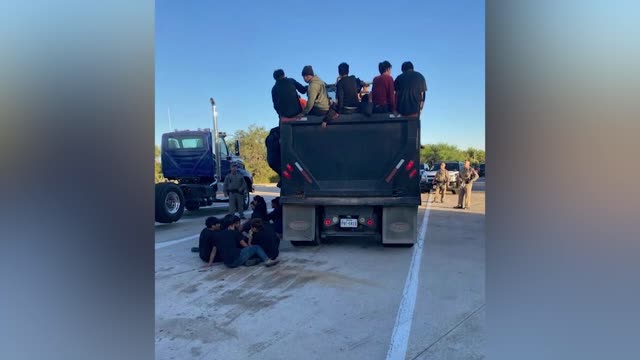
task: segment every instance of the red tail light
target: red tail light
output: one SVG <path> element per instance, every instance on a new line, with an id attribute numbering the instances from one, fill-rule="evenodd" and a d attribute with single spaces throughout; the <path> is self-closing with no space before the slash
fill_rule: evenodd
<path id="1" fill-rule="evenodd" d="M 288 171 L 284 170 L 286 171 L 283 171 L 283 174 L 286 179 L 291 179 L 291 175 Z"/>
<path id="2" fill-rule="evenodd" d="M 288 164 L 286 164 L 286 167 L 289 172 L 293 172 L 293 168 L 292 165 Z"/>
<path id="3" fill-rule="evenodd" d="M 415 164 L 416 163 L 412 160 L 410 160 L 406 166 L 405 168 L 407 172 L 408 171 L 413 168 L 413 167 Z"/>
<path id="4" fill-rule="evenodd" d="M 416 175 L 417 171 L 415 168 L 409 175 L 410 178 L 412 178 Z"/>
<path id="5" fill-rule="evenodd" d="M 374 224 L 374 223 L 373 219 L 368 219 L 367 221 L 367 225 L 369 226 L 373 226 Z"/>
<path id="6" fill-rule="evenodd" d="M 324 222 L 325 226 L 330 226 L 332 224 L 332 220 L 330 219 L 325 219 Z"/>

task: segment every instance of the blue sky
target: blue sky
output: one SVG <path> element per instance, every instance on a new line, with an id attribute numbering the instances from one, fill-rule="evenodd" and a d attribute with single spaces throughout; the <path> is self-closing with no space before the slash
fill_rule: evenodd
<path id="1" fill-rule="evenodd" d="M 184 1 L 156 0 L 155 34 L 156 60 L 155 143 L 159 144 L 161 134 L 169 130 L 168 111 L 170 107 L 173 128 L 188 129 L 212 127 L 210 97 L 215 97 L 218 107 L 220 130 L 231 133 L 255 124 L 270 128 L 277 125 L 277 117 L 272 106 L 270 90 L 274 83 L 272 72 L 281 67 L 288 76 L 303 82 L 300 74 L 304 65 L 311 64 L 319 76 L 328 83 L 336 82 L 338 63 L 349 62 L 351 73 L 368 82 L 378 75 L 377 64 L 384 60 L 391 61 L 393 78 L 400 74 L 401 63 L 409 59 L 426 78 L 429 90 L 422 118 L 422 143 L 446 142 L 465 148 L 469 146 L 485 149 L 485 22 L 484 1 L 472 0 L 450 1 L 385 1 L 375 0 L 355 2 L 327 1 Z"/>

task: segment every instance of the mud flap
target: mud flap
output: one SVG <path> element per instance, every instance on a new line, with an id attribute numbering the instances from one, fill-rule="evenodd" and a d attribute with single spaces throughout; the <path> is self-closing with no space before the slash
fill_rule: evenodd
<path id="1" fill-rule="evenodd" d="M 316 231 L 315 231 L 318 224 L 316 224 L 316 206 L 302 206 L 285 204 L 283 207 L 283 239 L 290 241 L 306 241 L 311 242 L 315 241 Z"/>
<path id="2" fill-rule="evenodd" d="M 395 206 L 393 207 L 383 207 L 382 226 L 382 244 L 414 244 L 417 239 L 417 224 L 418 206 Z"/>

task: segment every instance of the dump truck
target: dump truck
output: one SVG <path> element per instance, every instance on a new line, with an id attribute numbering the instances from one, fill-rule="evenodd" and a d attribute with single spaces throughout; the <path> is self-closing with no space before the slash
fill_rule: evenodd
<path id="1" fill-rule="evenodd" d="M 217 131 L 217 112 L 214 100 L 210 99 L 213 108 L 214 130 L 207 129 L 185 130 L 177 130 L 162 134 L 161 153 L 161 164 L 163 176 L 170 181 L 159 183 L 155 185 L 155 221 L 161 223 L 170 223 L 178 221 L 186 210 L 195 211 L 202 207 L 209 206 L 214 203 L 228 202 L 228 198 L 223 195 L 224 190 L 223 186 L 225 177 L 231 170 L 231 166 L 235 164 L 238 168 L 238 172 L 243 175 L 248 189 L 244 199 L 244 210 L 248 209 L 250 201 L 250 194 L 253 190 L 253 178 L 251 173 L 245 169 L 244 163 L 240 156 L 240 143 L 236 140 L 235 153 L 231 152 L 225 140 L 226 133 Z"/>
<path id="2" fill-rule="evenodd" d="M 283 207 L 283 238 L 290 241 L 294 246 L 317 245 L 324 239 L 331 237 L 359 236 L 376 238 L 384 245 L 413 246 L 417 237 L 417 212 L 421 201 L 419 185 L 420 177 L 420 120 L 416 117 L 396 116 L 392 114 L 374 114 L 370 116 L 357 113 L 347 115 L 343 114 L 325 128 L 321 127 L 323 116 L 307 116 L 299 118 L 281 119 L 280 132 L 282 170 L 280 201 Z"/>

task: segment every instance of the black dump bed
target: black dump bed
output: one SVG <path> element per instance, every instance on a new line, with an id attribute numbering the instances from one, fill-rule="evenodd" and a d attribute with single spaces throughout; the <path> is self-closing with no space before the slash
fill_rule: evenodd
<path id="1" fill-rule="evenodd" d="M 420 124 L 418 118 L 394 117 L 389 114 L 375 114 L 369 117 L 359 114 L 352 115 L 342 115 L 326 128 L 321 128 L 322 117 L 308 116 L 299 120 L 281 122 L 281 143 L 283 171 L 281 193 L 282 203 L 299 203 L 367 205 L 420 205 L 419 174 Z"/>

